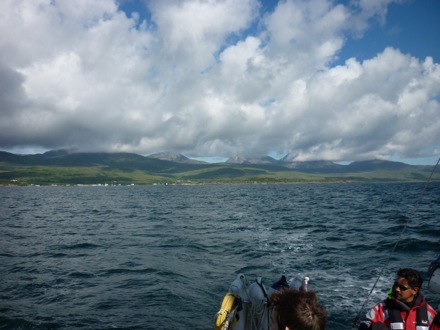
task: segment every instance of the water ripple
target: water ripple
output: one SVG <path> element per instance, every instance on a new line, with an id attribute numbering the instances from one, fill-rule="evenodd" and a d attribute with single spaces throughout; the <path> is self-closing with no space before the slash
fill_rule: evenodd
<path id="1" fill-rule="evenodd" d="M 230 283 L 242 271 L 252 280 L 259 275 L 267 285 L 284 274 L 288 277 L 307 275 L 311 277 L 310 286 L 317 291 L 330 313 L 329 330 L 348 328 L 384 265 L 385 271 L 370 299 L 371 304 L 383 298 L 393 279 L 396 269 L 402 266 L 412 266 L 424 272 L 440 250 L 440 184 L 434 183 L 427 191 L 415 213 L 414 204 L 423 186 L 419 184 L 231 185 L 205 186 L 95 187 L 0 187 L 3 211 L 0 215 L 0 329 L 148 329 L 165 328 L 204 329 L 213 327 L 215 314 Z M 405 232 L 394 254 L 389 255 L 404 228 Z M 439 297 L 427 294 L 435 306 Z"/>

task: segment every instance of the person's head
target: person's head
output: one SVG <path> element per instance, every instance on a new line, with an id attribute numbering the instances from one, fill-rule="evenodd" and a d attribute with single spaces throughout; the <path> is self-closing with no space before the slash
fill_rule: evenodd
<path id="1" fill-rule="evenodd" d="M 298 291 L 291 289 L 282 289 L 281 291 L 273 293 L 271 297 L 271 302 L 273 307 L 271 315 L 271 323 L 270 330 L 324 330 L 327 319 L 327 313 L 324 307 L 319 302 L 315 292 L 308 292 Z"/>
<path id="2" fill-rule="evenodd" d="M 414 269 L 408 268 L 400 269 L 397 273 L 397 277 L 393 286 L 393 294 L 395 298 L 403 302 L 412 302 L 419 293 L 423 283 L 423 279 L 420 273 Z"/>

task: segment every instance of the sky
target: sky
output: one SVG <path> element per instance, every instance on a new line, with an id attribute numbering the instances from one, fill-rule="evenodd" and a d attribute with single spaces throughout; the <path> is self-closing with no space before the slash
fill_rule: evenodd
<path id="1" fill-rule="evenodd" d="M 440 9 L 439 0 L 186 0 L 1 0 L 0 5 L 0 150 L 18 153 L 38 153 L 58 149 L 70 149 L 86 152 L 131 152 L 144 155 L 167 151 L 177 152 L 191 158 L 218 161 L 234 156 L 287 158 L 294 161 L 323 160 L 347 162 L 371 159 L 401 161 L 411 164 L 434 165 L 440 156 Z"/>

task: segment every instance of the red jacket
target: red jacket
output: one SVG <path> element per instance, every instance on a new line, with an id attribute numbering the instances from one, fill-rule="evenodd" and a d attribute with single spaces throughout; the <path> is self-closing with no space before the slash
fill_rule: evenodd
<path id="1" fill-rule="evenodd" d="M 376 323 L 384 323 L 388 329 L 419 330 L 440 330 L 440 325 L 436 324 L 433 324 L 434 317 L 436 316 L 436 312 L 426 301 L 422 293 L 419 293 L 413 306 L 411 307 L 395 299 L 387 299 L 379 303 L 366 314 L 366 321 L 363 322 L 363 328 L 369 327 Z M 422 306 L 426 306 L 427 316 L 419 316 L 419 325 L 417 325 L 417 314 L 419 310 L 422 315 L 424 308 L 421 309 Z M 396 319 L 396 315 L 399 319 L 399 311 L 400 312 L 401 321 Z M 390 323 L 392 318 L 394 318 L 392 327 Z"/>

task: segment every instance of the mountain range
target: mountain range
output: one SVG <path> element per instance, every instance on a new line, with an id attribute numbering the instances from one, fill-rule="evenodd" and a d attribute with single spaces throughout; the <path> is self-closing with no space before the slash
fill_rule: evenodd
<path id="1" fill-rule="evenodd" d="M 266 156 L 258 158 L 252 158 L 232 157 L 225 162 L 219 163 L 208 163 L 192 159 L 178 153 L 164 152 L 144 156 L 132 153 L 93 153 L 75 152 L 67 150 L 54 150 L 42 154 L 26 155 L 21 155 L 0 151 L 0 184 L 93 184 L 107 182 L 122 184 L 147 184 L 168 182 L 173 184 L 182 183 L 280 183 L 303 182 L 354 182 L 401 181 L 422 181 L 428 178 L 433 168 L 432 166 L 413 165 L 397 162 L 376 159 L 356 162 L 344 165 L 325 160 L 307 161 L 302 162 L 290 160 L 287 156 L 279 160 Z"/>

